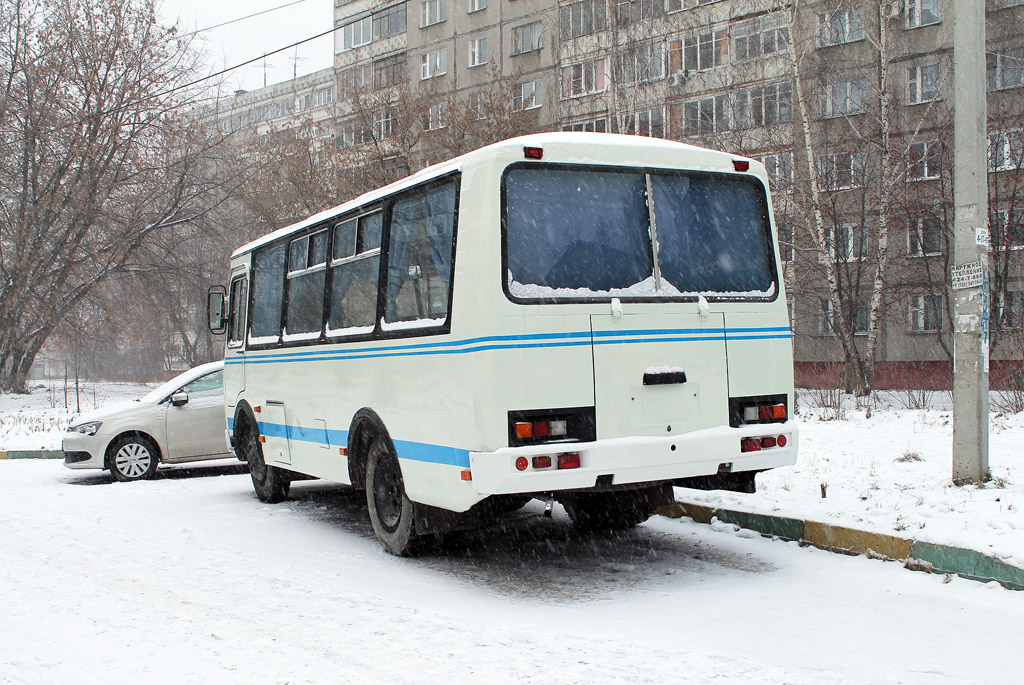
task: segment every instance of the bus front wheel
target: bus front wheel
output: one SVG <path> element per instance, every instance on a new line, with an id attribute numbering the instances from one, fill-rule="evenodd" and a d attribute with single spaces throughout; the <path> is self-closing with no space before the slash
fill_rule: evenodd
<path id="1" fill-rule="evenodd" d="M 248 465 L 255 493 L 260 501 L 267 503 L 277 503 L 286 499 L 290 488 L 290 480 L 282 469 L 266 464 L 258 438 L 257 432 L 251 425 L 246 427 L 240 442 Z"/>
<path id="2" fill-rule="evenodd" d="M 375 535 L 389 553 L 399 556 L 407 556 L 412 553 L 415 540 L 413 520 L 413 505 L 405 494 L 403 478 L 398 460 L 390 446 L 390 441 L 377 434 L 373 439 L 368 450 L 366 468 L 366 491 L 367 507 Z"/>

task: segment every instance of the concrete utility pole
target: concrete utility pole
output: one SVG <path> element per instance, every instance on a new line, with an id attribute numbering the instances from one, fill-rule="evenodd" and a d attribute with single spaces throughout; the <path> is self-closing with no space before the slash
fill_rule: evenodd
<path id="1" fill-rule="evenodd" d="M 988 428 L 989 306 L 987 269 L 989 238 L 987 223 L 987 137 L 985 0 L 958 0 L 949 5 L 953 10 L 954 114 L 954 157 L 953 178 L 955 210 L 952 291 L 954 298 L 954 386 L 953 480 L 957 483 L 979 483 L 989 477 L 988 452 Z"/>

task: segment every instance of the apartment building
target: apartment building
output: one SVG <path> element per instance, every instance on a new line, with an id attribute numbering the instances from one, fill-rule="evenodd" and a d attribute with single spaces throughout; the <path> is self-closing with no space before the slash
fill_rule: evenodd
<path id="1" fill-rule="evenodd" d="M 443 136 L 457 112 L 496 124 L 500 117 L 524 117 L 524 130 L 606 131 L 676 139 L 753 156 L 765 162 L 772 180 L 794 328 L 798 383 L 835 385 L 847 364 L 868 353 L 870 315 L 880 254 L 887 254 L 875 335 L 875 387 L 948 387 L 952 373 L 951 300 L 948 292 L 952 220 L 952 0 L 802 0 L 794 11 L 790 0 L 402 0 L 395 2 L 335 0 L 335 68 L 238 97 L 224 120 L 262 132 L 301 122 L 299 100 L 310 96 L 317 124 L 342 150 L 357 150 L 405 136 L 391 154 L 412 158 L 406 169 L 437 161 L 438 151 L 426 152 L 432 136 Z M 992 383 L 1006 387 L 1024 355 L 1024 188 L 1019 171 L 1024 153 L 1024 43 L 1018 28 L 1024 18 L 1024 0 L 987 0 L 990 164 Z"/>

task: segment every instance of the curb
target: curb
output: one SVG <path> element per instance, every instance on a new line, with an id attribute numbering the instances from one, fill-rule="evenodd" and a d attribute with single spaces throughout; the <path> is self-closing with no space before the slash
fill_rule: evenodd
<path id="1" fill-rule="evenodd" d="M 19 450 L 17 451 L 0 451 L 0 460 L 7 459 L 64 459 L 64 453 L 60 450 L 33 450 L 27 451 Z"/>
<path id="2" fill-rule="evenodd" d="M 828 551 L 851 555 L 861 555 L 884 560 L 901 561 L 907 569 L 935 573 L 954 574 L 968 579 L 986 582 L 994 581 L 1011 590 L 1024 590 L 1024 569 L 1006 563 L 994 557 L 972 550 L 917 541 L 906 538 L 811 521 L 725 509 L 718 509 L 690 502 L 678 501 L 674 504 L 658 509 L 657 514 L 672 518 L 688 517 L 699 523 L 710 523 L 714 519 L 754 531 L 763 535 L 812 546 Z"/>

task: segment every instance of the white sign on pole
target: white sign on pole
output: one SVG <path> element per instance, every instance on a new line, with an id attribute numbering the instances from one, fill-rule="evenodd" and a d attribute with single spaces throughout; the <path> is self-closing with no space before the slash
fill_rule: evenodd
<path id="1" fill-rule="evenodd" d="M 984 284 L 984 268 L 980 260 L 977 262 L 968 264 L 952 266 L 951 270 L 952 288 L 955 290 L 980 287 Z"/>

